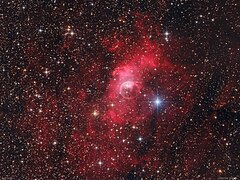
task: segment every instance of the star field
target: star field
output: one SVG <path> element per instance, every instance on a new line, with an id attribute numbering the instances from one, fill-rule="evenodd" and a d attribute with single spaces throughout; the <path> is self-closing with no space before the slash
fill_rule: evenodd
<path id="1" fill-rule="evenodd" d="M 109 1 L 45 0 L 27 1 L 13 0 L 1 2 L 0 16 L 1 20 L 0 38 L 0 80 L 1 84 L 0 95 L 0 146 L 1 150 L 0 175 L 1 179 L 202 179 L 238 179 L 240 174 L 240 132 L 240 87 L 240 59 L 240 20 L 239 16 L 240 8 L 239 2 L 235 0 L 218 1 L 186 0 L 167 1 L 139 0 L 128 1 L 113 0 Z"/>

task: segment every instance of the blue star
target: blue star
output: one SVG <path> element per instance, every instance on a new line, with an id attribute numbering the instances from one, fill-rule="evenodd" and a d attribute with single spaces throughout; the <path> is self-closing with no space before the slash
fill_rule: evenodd
<path id="1" fill-rule="evenodd" d="M 155 104 L 157 105 L 160 105 L 162 102 L 162 100 L 158 98 L 155 100 Z"/>

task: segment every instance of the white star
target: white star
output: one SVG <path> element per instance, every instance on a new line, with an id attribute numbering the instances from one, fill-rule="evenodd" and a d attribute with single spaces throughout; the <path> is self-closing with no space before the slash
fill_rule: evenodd
<path id="1" fill-rule="evenodd" d="M 166 36 L 168 36 L 170 34 L 167 30 L 164 34 Z"/>
<path id="2" fill-rule="evenodd" d="M 47 76 L 50 72 L 50 71 L 46 68 L 44 72 Z"/>
<path id="3" fill-rule="evenodd" d="M 155 101 L 156 106 L 157 105 L 160 105 L 162 102 L 158 97 Z"/>
<path id="4" fill-rule="evenodd" d="M 142 141 L 143 139 L 144 138 L 140 137 L 139 136 L 138 141 Z"/>
<path id="5" fill-rule="evenodd" d="M 167 42 L 169 40 L 168 37 L 170 34 L 167 30 L 164 34 L 165 36 L 164 40 L 165 39 Z"/>
<path id="6" fill-rule="evenodd" d="M 56 145 L 57 143 L 57 141 L 53 141 L 53 145 Z"/>
<path id="7" fill-rule="evenodd" d="M 104 162 L 100 161 L 97 163 L 101 166 L 103 163 Z"/>
<path id="8" fill-rule="evenodd" d="M 94 110 L 93 115 L 93 116 L 97 117 L 99 114 L 100 113 L 96 110 Z"/>

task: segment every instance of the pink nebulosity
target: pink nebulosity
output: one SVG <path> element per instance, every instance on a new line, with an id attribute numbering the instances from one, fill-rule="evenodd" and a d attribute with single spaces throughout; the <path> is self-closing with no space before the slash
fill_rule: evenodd
<path id="1" fill-rule="evenodd" d="M 139 86 L 138 82 L 132 81 L 127 81 L 123 83 L 122 83 L 120 87 L 120 93 L 123 98 L 128 99 L 134 99 L 140 92 L 140 84 Z"/>
<path id="2" fill-rule="evenodd" d="M 113 42 L 108 39 L 104 40 L 103 44 L 109 52 L 116 54 L 116 59 L 118 62 L 112 72 L 105 92 L 97 99 L 88 100 L 88 93 L 86 90 L 88 86 L 94 84 L 101 89 L 101 84 L 95 81 L 97 76 L 100 76 L 100 67 L 92 64 L 94 71 L 81 71 L 81 74 L 75 79 L 71 77 L 69 81 L 68 86 L 62 95 L 63 100 L 58 102 L 54 98 L 46 97 L 45 104 L 50 106 L 54 109 L 43 109 L 39 116 L 35 121 L 35 127 L 42 129 L 42 131 L 36 131 L 34 139 L 42 139 L 42 146 L 50 146 L 57 138 L 56 134 L 59 130 L 58 126 L 59 120 L 63 119 L 63 116 L 59 115 L 61 109 L 57 107 L 63 103 L 67 108 L 71 117 L 72 132 L 66 144 L 67 159 L 78 174 L 85 178 L 98 179 L 105 177 L 123 177 L 135 167 L 139 165 L 144 166 L 147 161 L 149 172 L 157 172 L 158 168 L 166 163 L 167 156 L 159 150 L 161 149 L 168 148 L 172 140 L 169 134 L 173 133 L 182 122 L 184 117 L 192 106 L 192 94 L 189 90 L 191 86 L 191 82 L 189 76 L 182 69 L 171 63 L 162 52 L 162 48 L 156 43 L 151 41 L 146 35 L 142 35 L 143 38 L 135 42 L 133 46 L 129 46 L 126 42 L 119 39 Z M 47 121 L 52 112 L 62 118 L 57 117 Z M 155 99 L 160 98 L 162 104 L 156 104 Z M 146 150 L 143 142 L 149 143 Z M 141 23 L 137 26 L 143 26 Z M 85 75 L 83 79 L 82 74 Z"/>
<path id="3" fill-rule="evenodd" d="M 142 39 L 138 44 L 139 46 L 133 49 L 124 59 L 112 73 L 112 78 L 109 83 L 107 91 L 105 95 L 105 100 L 110 106 L 105 114 L 104 118 L 107 122 L 114 123 L 138 122 L 144 121 L 152 113 L 153 109 L 152 101 L 153 101 L 155 95 L 153 89 L 148 86 L 147 84 L 152 77 L 150 77 L 158 71 L 162 71 L 167 69 L 169 65 L 166 59 L 162 58 L 161 52 L 157 45 L 153 43 L 148 39 Z"/>

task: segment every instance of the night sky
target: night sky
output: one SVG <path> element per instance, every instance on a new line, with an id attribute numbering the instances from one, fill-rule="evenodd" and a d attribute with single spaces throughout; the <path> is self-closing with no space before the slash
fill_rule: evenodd
<path id="1" fill-rule="evenodd" d="M 238 179 L 240 174 L 240 20 L 240 5 L 238 0 L 177 0 L 173 1 L 117 0 L 25 0 L 2 0 L 0 7 L 0 86 L 0 179 L 119 179 L 209 179 Z"/>

